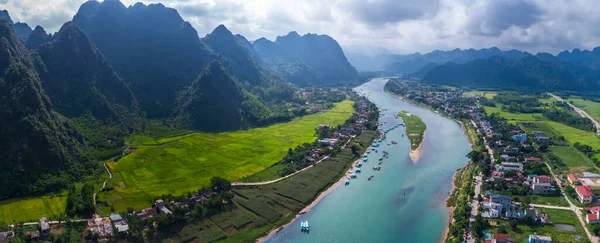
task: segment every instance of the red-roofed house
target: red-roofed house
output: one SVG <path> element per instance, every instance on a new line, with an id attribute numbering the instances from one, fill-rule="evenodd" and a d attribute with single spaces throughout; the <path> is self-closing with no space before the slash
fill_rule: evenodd
<path id="1" fill-rule="evenodd" d="M 526 163 L 528 162 L 541 161 L 541 159 L 536 157 L 528 157 L 530 158 L 525 158 L 524 161 Z"/>
<path id="2" fill-rule="evenodd" d="M 576 175 L 574 174 L 569 174 L 568 177 L 568 181 L 572 184 L 578 184 L 579 182 L 579 181 Z"/>
<path id="3" fill-rule="evenodd" d="M 552 181 L 552 179 L 548 176 L 542 175 L 544 176 L 539 176 L 533 177 L 532 181 L 534 182 L 532 183 L 551 183 Z"/>
<path id="4" fill-rule="evenodd" d="M 492 242 L 499 243 L 504 243 L 515 242 L 515 240 L 511 238 L 510 238 L 508 234 L 504 234 L 496 233 L 497 234 L 493 234 L 493 237 Z"/>
<path id="5" fill-rule="evenodd" d="M 534 195 L 535 194 L 552 194 L 556 193 L 556 190 L 552 184 L 552 178 L 548 176 L 536 176 L 531 179 L 531 185 L 530 187 Z"/>
<path id="6" fill-rule="evenodd" d="M 600 223 L 600 206 L 596 206 L 592 208 L 586 208 L 586 211 L 588 211 L 588 213 L 586 216 L 586 220 L 588 224 L 593 224 Z"/>
<path id="7" fill-rule="evenodd" d="M 579 201 L 582 203 L 591 203 L 593 198 L 593 191 L 591 187 L 589 186 L 576 186 L 575 188 L 578 195 Z"/>

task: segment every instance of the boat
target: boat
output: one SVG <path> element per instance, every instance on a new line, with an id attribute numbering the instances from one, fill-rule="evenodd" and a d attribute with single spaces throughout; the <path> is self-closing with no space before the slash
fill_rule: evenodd
<path id="1" fill-rule="evenodd" d="M 373 175 L 369 177 L 368 180 L 370 181 L 374 176 L 375 175 Z"/>
<path id="2" fill-rule="evenodd" d="M 350 179 L 348 179 L 345 181 L 345 185 L 349 185 L 350 183 Z"/>
<path id="3" fill-rule="evenodd" d="M 361 172 L 361 168 L 356 168 L 355 173 L 360 173 Z"/>
<path id="4" fill-rule="evenodd" d="M 395 141 L 390 142 L 395 145 L 398 143 Z"/>
<path id="5" fill-rule="evenodd" d="M 383 164 L 381 163 L 383 162 L 379 162 L 379 165 Z"/>
<path id="6" fill-rule="evenodd" d="M 362 165 L 362 163 L 359 163 L 358 162 L 357 167 L 361 167 Z"/>
<path id="7" fill-rule="evenodd" d="M 304 229 L 308 232 L 310 229 L 308 221 L 305 221 L 305 225 L 306 229 Z"/>
<path id="8" fill-rule="evenodd" d="M 276 233 L 278 233 L 285 227 L 281 227 L 277 229 Z"/>
<path id="9" fill-rule="evenodd" d="M 355 178 L 358 176 L 354 173 L 351 173 L 350 176 L 350 178 Z"/>

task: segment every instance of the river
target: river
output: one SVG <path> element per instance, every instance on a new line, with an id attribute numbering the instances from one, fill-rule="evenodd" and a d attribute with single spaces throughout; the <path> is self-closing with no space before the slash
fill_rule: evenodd
<path id="1" fill-rule="evenodd" d="M 326 196 L 310 211 L 300 217 L 292 224 L 282 230 L 266 242 L 439 242 L 448 220 L 448 210 L 444 202 L 451 188 L 452 178 L 457 169 L 463 166 L 468 159 L 464 156 L 471 150 L 466 137 L 462 132 L 460 125 L 454 121 L 429 110 L 396 98 L 384 92 L 383 87 L 388 79 L 376 78 L 354 89 L 377 105 L 383 115 L 380 119 L 384 130 L 402 121 L 393 116 L 403 109 L 421 117 L 427 126 L 422 147 L 422 156 L 416 164 L 409 159 L 409 142 L 404 133 L 403 126 L 390 132 L 377 153 L 370 155 L 370 161 L 363 166 L 363 172 L 347 186 L 341 185 Z M 389 152 L 389 158 L 384 160 L 380 171 L 371 170 L 384 150 Z M 308 221 L 311 229 L 309 234 L 300 231 L 300 221 Z M 386 145 L 393 140 L 397 141 L 398 145 Z M 366 180 L 370 175 L 375 175 L 371 181 Z"/>

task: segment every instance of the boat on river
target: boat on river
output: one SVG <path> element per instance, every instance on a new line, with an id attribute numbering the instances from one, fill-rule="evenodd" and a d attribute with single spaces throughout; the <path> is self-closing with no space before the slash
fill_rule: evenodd
<path id="1" fill-rule="evenodd" d="M 375 175 L 373 175 L 369 177 L 368 180 L 370 181 L 374 176 Z"/>

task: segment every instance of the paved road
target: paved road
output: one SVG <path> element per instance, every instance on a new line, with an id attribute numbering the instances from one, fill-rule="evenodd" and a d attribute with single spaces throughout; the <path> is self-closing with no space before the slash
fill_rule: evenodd
<path id="1" fill-rule="evenodd" d="M 476 181 L 475 188 L 475 194 L 471 202 L 471 213 L 469 221 L 471 222 L 471 223 L 475 221 L 475 217 L 478 213 L 479 204 L 478 197 L 480 194 L 482 183 L 482 174 L 480 174 L 475 177 Z M 469 232 L 467 242 L 468 243 L 475 243 L 475 239 L 471 233 L 469 230 Z"/>
<path id="2" fill-rule="evenodd" d="M 547 93 L 555 99 L 559 101 L 564 102 L 570 106 L 572 108 L 579 114 L 583 117 L 585 117 L 591 120 L 594 124 L 597 130 L 596 133 L 599 137 L 600 135 L 600 122 L 599 122 L 596 120 L 590 115 L 585 111 L 571 104 L 560 97 L 555 95 L 551 93 Z"/>

